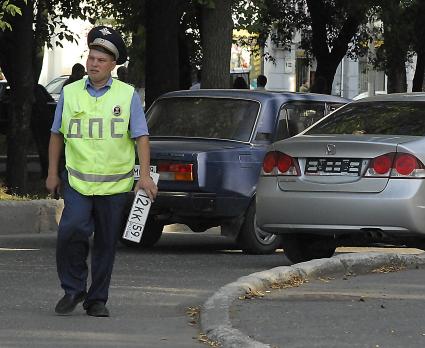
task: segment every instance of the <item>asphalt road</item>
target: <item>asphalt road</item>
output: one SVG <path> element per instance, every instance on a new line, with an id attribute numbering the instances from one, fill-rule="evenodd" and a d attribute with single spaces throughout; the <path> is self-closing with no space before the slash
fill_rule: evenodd
<path id="1" fill-rule="evenodd" d="M 108 304 L 111 314 L 111 318 L 95 318 L 87 316 L 80 306 L 71 316 L 64 317 L 56 316 L 53 309 L 57 301 L 62 295 L 56 275 L 55 258 L 55 235 L 34 235 L 0 236 L 0 344 L 1 348 L 16 347 L 175 347 L 204 347 L 198 321 L 186 312 L 193 313 L 220 287 L 244 275 L 288 264 L 281 250 L 273 255 L 259 256 L 242 254 L 229 240 L 212 233 L 165 233 L 158 246 L 148 251 L 133 250 L 120 245 L 118 249 Z"/>
<path id="2" fill-rule="evenodd" d="M 296 287 L 269 290 L 260 297 L 235 301 L 230 310 L 232 326 L 255 340 L 277 348 L 398 348 L 402 347 L 421 348 L 425 346 L 425 325 L 423 319 L 425 311 L 425 272 L 424 268 L 409 270 L 401 269 L 386 273 L 389 269 L 383 269 L 370 274 L 339 277 L 325 277 L 318 280 L 313 280 Z"/>

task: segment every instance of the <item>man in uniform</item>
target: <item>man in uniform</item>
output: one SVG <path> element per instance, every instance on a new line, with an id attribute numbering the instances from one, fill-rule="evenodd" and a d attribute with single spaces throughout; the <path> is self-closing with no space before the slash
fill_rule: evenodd
<path id="1" fill-rule="evenodd" d="M 64 87 L 56 109 L 49 146 L 49 169 L 45 187 L 53 194 L 63 193 L 64 201 L 64 208 L 59 226 L 56 255 L 58 276 L 65 294 L 55 307 L 55 312 L 62 315 L 71 313 L 79 303 L 84 301 L 83 306 L 89 316 L 104 317 L 109 316 L 109 312 L 105 305 L 107 301 L 117 241 L 122 232 L 126 218 L 125 211 L 127 196 L 134 183 L 133 174 L 135 160 L 134 141 L 136 145 L 141 169 L 140 179 L 136 183 L 134 190 L 143 189 L 153 201 L 157 193 L 157 188 L 150 176 L 150 153 L 148 131 L 140 98 L 132 86 L 111 78 L 111 73 L 115 66 L 125 63 L 127 59 L 126 47 L 119 33 L 108 27 L 100 26 L 92 29 L 88 35 L 89 53 L 86 64 L 88 78 L 74 82 Z M 94 231 L 94 237 L 91 258 L 91 284 L 87 291 L 89 238 Z M 59 174 L 59 163 L 63 146 L 65 146 L 66 170 Z"/>

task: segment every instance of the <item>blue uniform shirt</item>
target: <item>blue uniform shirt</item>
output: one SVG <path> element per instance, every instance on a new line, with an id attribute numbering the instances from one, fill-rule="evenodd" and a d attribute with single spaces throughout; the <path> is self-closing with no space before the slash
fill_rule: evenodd
<path id="1" fill-rule="evenodd" d="M 145 116 L 140 98 L 136 91 L 135 91 L 132 98 L 130 108 L 130 128 L 131 138 L 135 139 L 140 136 L 149 134 L 146 122 Z M 52 125 L 51 132 L 58 134 L 60 133 L 59 129 L 61 128 L 62 116 L 64 101 L 64 97 L 62 92 L 56 107 L 53 124 Z M 85 87 L 88 93 L 93 97 L 100 97 L 104 95 L 110 88 L 113 81 L 112 76 L 105 85 L 101 88 L 97 90 L 91 84 L 89 79 L 86 78 Z"/>

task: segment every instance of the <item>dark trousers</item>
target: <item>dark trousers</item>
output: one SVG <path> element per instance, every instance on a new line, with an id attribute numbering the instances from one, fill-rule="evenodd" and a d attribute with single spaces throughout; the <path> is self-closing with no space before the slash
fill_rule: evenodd
<path id="1" fill-rule="evenodd" d="M 117 241 L 123 230 L 126 219 L 125 212 L 127 197 L 126 193 L 104 196 L 86 196 L 79 193 L 69 186 L 66 172 L 62 174 L 62 188 L 64 200 L 64 208 L 59 226 L 56 253 L 57 269 L 62 289 L 69 294 L 77 294 L 87 290 L 88 267 L 87 260 L 89 253 L 89 237 L 94 233 L 93 244 L 91 254 L 91 284 L 84 304 L 84 308 L 96 301 L 107 302 L 110 282 L 114 260 Z"/>

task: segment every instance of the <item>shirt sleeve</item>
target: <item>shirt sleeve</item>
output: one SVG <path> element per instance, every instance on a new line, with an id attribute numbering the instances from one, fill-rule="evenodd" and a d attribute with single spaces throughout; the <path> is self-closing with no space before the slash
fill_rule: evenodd
<path id="1" fill-rule="evenodd" d="M 131 102 L 130 111 L 130 128 L 131 138 L 135 139 L 136 138 L 145 135 L 149 135 L 145 115 L 142 104 L 139 94 L 135 91 L 132 98 Z"/>
<path id="2" fill-rule="evenodd" d="M 62 92 L 58 101 L 55 111 L 53 123 L 51 128 L 51 132 L 58 134 L 60 133 L 60 130 L 62 121 L 62 117 L 64 102 L 63 92 Z"/>

